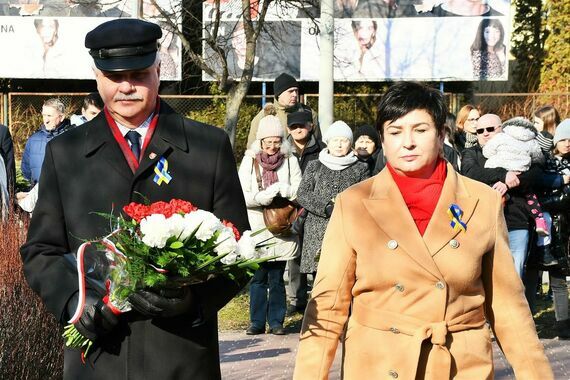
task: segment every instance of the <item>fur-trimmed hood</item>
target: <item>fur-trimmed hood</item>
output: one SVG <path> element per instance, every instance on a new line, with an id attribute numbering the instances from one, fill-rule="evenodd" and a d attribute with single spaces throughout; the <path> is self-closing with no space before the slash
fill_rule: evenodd
<path id="1" fill-rule="evenodd" d="M 535 139 L 538 133 L 536 129 L 532 123 L 528 119 L 521 117 L 516 117 L 510 119 L 506 121 L 502 124 L 502 128 L 503 132 L 520 141 L 529 141 Z"/>

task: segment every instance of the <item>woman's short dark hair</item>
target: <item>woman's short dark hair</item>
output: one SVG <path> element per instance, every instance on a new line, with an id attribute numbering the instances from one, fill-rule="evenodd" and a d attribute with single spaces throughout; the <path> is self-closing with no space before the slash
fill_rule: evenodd
<path id="1" fill-rule="evenodd" d="M 432 118 L 439 136 L 443 136 L 448 110 L 442 93 L 434 88 L 415 82 L 399 82 L 390 87 L 378 104 L 376 123 L 376 127 L 380 135 L 381 140 L 383 140 L 383 128 L 385 123 L 394 121 L 402 117 L 415 110 L 425 110 Z"/>

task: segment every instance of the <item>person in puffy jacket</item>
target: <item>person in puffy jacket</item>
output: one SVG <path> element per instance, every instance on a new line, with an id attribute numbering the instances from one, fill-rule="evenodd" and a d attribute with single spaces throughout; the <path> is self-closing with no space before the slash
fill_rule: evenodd
<path id="1" fill-rule="evenodd" d="M 297 159 L 291 152 L 291 147 L 284 137 L 283 128 L 278 117 L 273 115 L 268 115 L 260 120 L 255 140 L 245 154 L 238 173 L 245 199 L 250 226 L 253 232 L 263 230 L 253 238 L 259 243 L 264 242 L 268 244 L 261 248 L 260 256 L 273 258 L 271 260 L 261 263 L 250 284 L 250 325 L 245 333 L 249 335 L 265 334 L 267 323 L 269 327 L 269 333 L 276 335 L 285 335 L 283 324 L 286 312 L 286 291 L 283 277 L 287 261 L 295 258 L 298 254 L 298 235 L 287 233 L 276 235 L 265 229 L 266 227 L 263 215 L 263 208 L 270 205 L 274 199 L 281 197 L 293 202 L 297 196 L 297 191 L 302 175 Z"/>
<path id="2" fill-rule="evenodd" d="M 21 168 L 24 178 L 29 182 L 32 188 L 39 181 L 40 175 L 45 153 L 45 149 L 48 142 L 53 138 L 64 132 L 70 128 L 70 124 L 69 120 L 65 119 L 64 109 L 64 105 L 58 98 L 52 98 L 45 101 L 42 108 L 42 115 L 43 123 L 38 131 L 31 135 L 26 144 L 22 158 Z"/>

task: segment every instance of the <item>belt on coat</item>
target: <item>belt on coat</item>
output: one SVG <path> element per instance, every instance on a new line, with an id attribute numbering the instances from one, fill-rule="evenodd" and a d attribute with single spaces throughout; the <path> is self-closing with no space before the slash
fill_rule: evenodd
<path id="1" fill-rule="evenodd" d="M 447 336 L 449 332 L 456 332 L 479 328 L 485 324 L 484 312 L 482 307 L 468 312 L 448 321 L 428 322 L 403 314 L 368 307 L 361 302 L 355 301 L 352 307 L 351 318 L 361 325 L 378 330 L 387 331 L 397 334 L 401 333 L 413 337 L 412 352 L 408 352 L 408 359 L 416 361 L 407 363 L 408 368 L 414 368 L 413 376 L 409 378 L 415 378 L 421 351 L 422 343 L 429 338 L 433 348 L 429 354 L 426 372 L 426 379 L 449 379 L 451 368 L 451 355 L 446 345 Z"/>

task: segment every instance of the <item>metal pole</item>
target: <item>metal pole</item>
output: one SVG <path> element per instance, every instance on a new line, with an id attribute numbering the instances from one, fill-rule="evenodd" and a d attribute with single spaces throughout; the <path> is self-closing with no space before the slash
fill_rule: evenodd
<path id="1" fill-rule="evenodd" d="M 8 102 L 9 100 L 8 95 L 9 94 L 5 93 L 3 95 L 3 107 L 4 111 L 3 122 L 4 125 L 9 126 L 9 106 Z"/>
<path id="2" fill-rule="evenodd" d="M 261 104 L 262 108 L 266 106 L 265 105 L 267 100 L 266 98 L 267 90 L 266 82 L 262 82 L 262 97 Z"/>
<path id="3" fill-rule="evenodd" d="M 333 114 L 334 79 L 333 62 L 334 36 L 334 0 L 321 0 L 320 35 L 320 65 L 319 88 L 319 122 L 322 134 L 332 124 L 334 115 Z"/>

